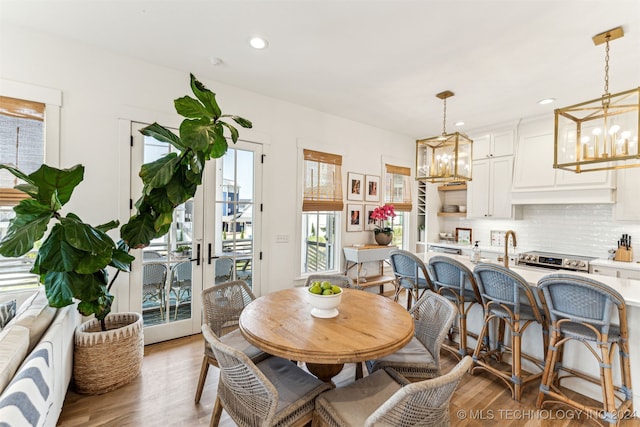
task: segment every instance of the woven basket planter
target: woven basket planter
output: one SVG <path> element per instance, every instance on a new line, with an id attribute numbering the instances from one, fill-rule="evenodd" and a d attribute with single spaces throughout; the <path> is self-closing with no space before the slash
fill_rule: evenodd
<path id="1" fill-rule="evenodd" d="M 126 384 L 138 376 L 141 371 L 144 348 L 143 329 L 143 321 L 140 313 L 113 313 L 105 318 L 108 331 L 101 331 L 100 321 L 93 319 L 77 327 L 75 334 L 74 361 L 74 380 L 76 391 L 81 394 L 102 394 L 118 388 Z"/>

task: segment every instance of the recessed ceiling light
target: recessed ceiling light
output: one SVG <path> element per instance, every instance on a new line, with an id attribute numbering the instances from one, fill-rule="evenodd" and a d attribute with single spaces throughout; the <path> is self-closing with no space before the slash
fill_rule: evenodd
<path id="1" fill-rule="evenodd" d="M 252 47 L 256 49 L 263 49 L 267 47 L 268 46 L 268 42 L 264 39 L 256 36 L 257 37 L 252 37 L 249 42 Z"/>
<path id="2" fill-rule="evenodd" d="M 538 104 L 543 105 L 549 104 L 554 102 L 556 100 L 553 98 L 546 98 L 539 101 L 538 100 Z"/>
<path id="3" fill-rule="evenodd" d="M 462 121 L 457 121 L 459 122 L 455 122 L 455 126 L 463 126 L 465 123 Z"/>

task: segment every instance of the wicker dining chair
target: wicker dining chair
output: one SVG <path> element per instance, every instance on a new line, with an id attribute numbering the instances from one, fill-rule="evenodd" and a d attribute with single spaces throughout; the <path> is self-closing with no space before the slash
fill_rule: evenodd
<path id="1" fill-rule="evenodd" d="M 514 400 L 520 401 L 523 387 L 529 382 L 541 378 L 544 367 L 544 359 L 548 342 L 548 329 L 539 300 L 536 296 L 537 290 L 531 286 L 518 274 L 500 265 L 481 263 L 475 267 L 474 274 L 482 300 L 484 311 L 484 321 L 473 356 L 475 364 L 471 372 L 472 374 L 479 370 L 484 370 L 503 381 L 510 389 Z M 538 357 L 522 352 L 523 335 L 529 327 L 536 324 L 540 325 L 542 348 Z M 502 362 L 504 354 L 511 354 L 511 367 L 504 369 L 504 365 L 496 364 L 495 360 Z M 536 366 L 535 372 L 528 373 L 522 369 L 523 358 L 530 362 L 531 366 Z M 509 329 L 510 342 L 505 342 L 505 329 Z M 492 337 L 492 332 L 497 331 L 496 337 Z"/>
<path id="2" fill-rule="evenodd" d="M 396 279 L 394 300 L 398 301 L 400 292 L 405 288 L 407 291 L 407 311 L 411 308 L 412 303 L 419 300 L 426 290 L 433 290 L 433 288 L 424 263 L 421 259 L 409 251 L 398 249 L 390 251 L 390 262 Z"/>
<path id="3" fill-rule="evenodd" d="M 218 426 L 223 408 L 240 427 L 269 426 L 303 426 L 312 420 L 316 397 L 321 393 L 332 388 L 331 384 L 321 381 L 292 362 L 281 357 L 271 356 L 256 364 L 244 353 L 224 343 L 216 336 L 208 325 L 204 324 L 202 328 L 203 335 L 212 349 L 220 368 L 220 379 L 218 383 L 217 395 L 210 424 L 211 427 Z"/>
<path id="4" fill-rule="evenodd" d="M 395 426 L 393 427 L 426 426 L 442 427 L 450 425 L 450 400 L 461 379 L 472 365 L 473 361 L 470 356 L 466 356 L 449 372 L 439 377 L 412 383 L 405 379 L 391 368 L 379 370 L 368 376 L 349 385 L 325 392 L 316 399 L 316 408 L 313 419 L 313 426 L 350 427 Z"/>
<path id="5" fill-rule="evenodd" d="M 167 275 L 167 269 L 166 265 L 158 263 L 143 264 L 143 279 L 142 302 L 151 302 L 159 304 L 161 319 L 164 319 L 165 303 L 165 283 Z"/>
<path id="6" fill-rule="evenodd" d="M 320 281 L 318 282 L 327 281 L 331 283 L 331 284 L 346 288 L 359 289 L 363 289 L 363 287 L 355 284 L 351 278 L 345 275 L 339 274 L 311 274 L 306 278 L 305 286 L 309 287 L 313 282 Z"/>
<path id="7" fill-rule="evenodd" d="M 457 314 L 457 308 L 449 299 L 428 290 L 408 312 L 413 316 L 415 330 L 413 339 L 405 346 L 399 350 L 387 356 L 367 362 L 367 368 L 371 373 L 384 368 L 392 368 L 406 378 L 421 380 L 440 376 L 440 352 L 441 346 Z"/>
<path id="8" fill-rule="evenodd" d="M 588 414 L 592 419 L 601 420 L 609 425 L 618 425 L 621 419 L 633 413 L 633 396 L 631 381 L 628 327 L 626 305 L 623 296 L 611 287 L 592 279 L 576 275 L 556 273 L 548 275 L 540 279 L 538 283 L 551 323 L 551 334 L 545 362 L 545 367 L 536 404 L 539 409 L 546 403 L 562 403 Z M 594 357 L 599 365 L 600 377 L 596 378 L 563 365 L 564 344 L 574 341 L 582 343 L 589 351 L 584 353 Z M 601 407 L 590 406 L 575 400 L 561 388 L 561 381 L 568 378 L 579 379 L 597 384 L 601 387 L 603 399 Z M 616 346 L 619 358 L 619 375 L 621 385 L 614 384 L 614 359 Z"/>
<path id="9" fill-rule="evenodd" d="M 179 306 L 184 302 L 191 301 L 192 277 L 192 261 L 184 261 L 172 266 L 170 276 L 171 277 L 170 284 L 170 290 L 174 295 L 176 301 L 175 304 L 175 309 L 174 320 L 177 319 Z"/>
<path id="10" fill-rule="evenodd" d="M 243 352 L 255 362 L 265 359 L 268 355 L 246 341 L 238 329 L 238 323 L 241 311 L 256 298 L 244 281 L 231 281 L 210 287 L 202 291 L 202 300 L 204 321 L 223 342 Z M 203 358 L 195 396 L 196 404 L 200 401 L 208 371 L 210 365 L 219 366 L 211 347 L 205 340 Z"/>
<path id="11" fill-rule="evenodd" d="M 220 257 L 215 260 L 215 279 L 214 277 L 215 284 L 223 283 L 232 280 L 234 262 L 233 258 L 227 257 Z"/>
<path id="12" fill-rule="evenodd" d="M 468 354 L 472 354 L 475 348 L 468 348 L 467 343 L 467 337 L 477 338 L 477 334 L 470 332 L 467 327 L 467 315 L 470 309 L 476 304 L 481 304 L 481 297 L 473 273 L 462 263 L 450 257 L 444 256 L 435 256 L 430 259 L 427 268 L 435 291 L 455 303 L 458 309 L 457 328 L 459 343 L 455 344 L 444 343 L 443 348 L 453 354 L 459 359 Z M 453 341 L 455 330 L 455 324 L 449 335 L 449 341 Z"/>

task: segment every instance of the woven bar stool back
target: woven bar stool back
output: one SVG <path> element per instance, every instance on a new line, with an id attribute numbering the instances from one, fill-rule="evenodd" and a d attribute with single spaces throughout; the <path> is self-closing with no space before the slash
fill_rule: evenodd
<path id="1" fill-rule="evenodd" d="M 470 336 L 477 340 L 477 335 L 468 331 L 467 326 L 467 315 L 472 306 L 477 303 L 481 303 L 481 299 L 475 278 L 470 270 L 462 263 L 452 258 L 444 256 L 433 256 L 429 261 L 427 268 L 433 286 L 436 292 L 450 300 L 455 304 L 458 309 L 457 329 L 459 337 L 459 342 L 458 346 L 447 343 L 442 344 L 444 349 L 451 352 L 459 359 L 469 354 L 473 354 L 474 349 L 467 346 L 467 337 Z M 455 328 L 454 327 L 449 335 L 449 340 L 453 342 L 453 336 L 455 332 Z"/>
<path id="2" fill-rule="evenodd" d="M 543 277 L 538 284 L 538 288 L 542 291 L 551 321 L 551 336 L 546 358 L 546 363 L 537 402 L 539 408 L 549 401 L 561 402 L 589 414 L 594 418 L 615 425 L 627 414 L 633 412 L 626 305 L 622 296 L 610 287 L 590 278 L 566 274 L 554 274 Z M 597 360 L 600 367 L 600 378 L 594 378 L 566 367 L 562 365 L 563 348 L 565 343 L 572 340 L 583 343 Z M 561 387 L 561 380 L 569 377 L 580 378 L 600 385 L 603 397 L 602 407 L 594 407 L 586 405 L 568 397 Z M 621 386 L 614 385 L 612 369 L 614 350 L 617 345 L 619 355 Z"/>
<path id="3" fill-rule="evenodd" d="M 484 311 L 484 321 L 473 356 L 475 364 L 472 373 L 478 370 L 485 370 L 505 382 L 512 392 L 512 398 L 519 401 L 521 397 L 523 384 L 541 377 L 548 340 L 548 329 L 533 288 L 518 274 L 500 265 L 488 264 L 478 264 L 474 270 L 474 274 L 482 300 Z M 538 358 L 522 353 L 522 337 L 528 327 L 536 323 L 541 325 L 542 337 L 542 348 Z M 527 373 L 522 368 L 523 357 L 537 367 L 535 373 Z M 511 353 L 511 368 L 507 371 L 501 367 L 504 353 Z M 492 343 L 490 331 L 494 322 L 498 322 L 497 335 Z M 505 342 L 505 329 L 509 330 L 509 342 Z"/>
<path id="4" fill-rule="evenodd" d="M 407 311 L 411 308 L 412 303 L 418 301 L 424 294 L 427 289 L 433 290 L 433 287 L 428 276 L 424 262 L 414 254 L 408 251 L 399 249 L 390 251 L 390 262 L 396 279 L 394 301 L 398 301 L 399 294 L 403 289 L 407 289 Z"/>

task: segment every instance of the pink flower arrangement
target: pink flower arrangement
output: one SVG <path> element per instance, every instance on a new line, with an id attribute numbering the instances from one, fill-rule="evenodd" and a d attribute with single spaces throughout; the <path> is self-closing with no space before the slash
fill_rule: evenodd
<path id="1" fill-rule="evenodd" d="M 396 215 L 394 210 L 394 206 L 390 204 L 375 208 L 369 217 L 377 222 L 374 231 L 376 234 L 381 232 L 385 233 L 389 233 L 393 231 L 392 227 L 386 226 L 385 228 L 385 221 L 391 220 L 393 225 L 393 219 Z"/>

